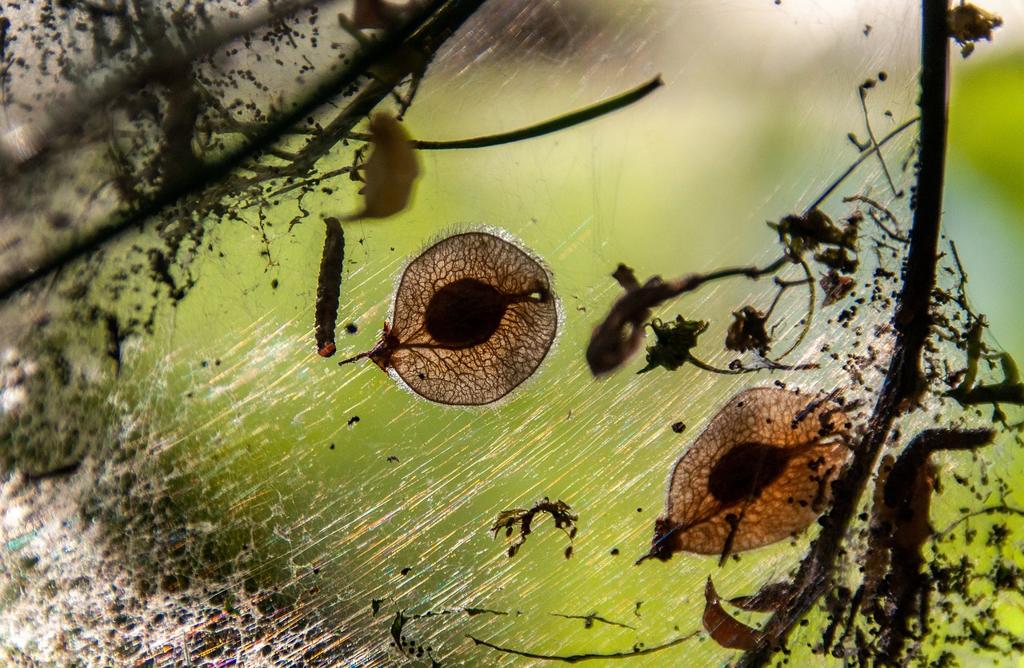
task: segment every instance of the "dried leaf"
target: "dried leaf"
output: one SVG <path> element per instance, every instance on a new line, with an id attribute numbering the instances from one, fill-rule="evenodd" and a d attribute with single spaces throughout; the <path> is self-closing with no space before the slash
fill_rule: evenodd
<path id="1" fill-rule="evenodd" d="M 612 275 L 626 293 L 616 302 L 605 321 L 596 326 L 586 352 L 587 362 L 595 376 L 612 371 L 638 351 L 644 339 L 644 323 L 649 316 L 652 298 L 636 279 L 633 269 L 620 263 Z M 651 279 L 656 280 L 659 285 L 661 279 Z"/>
<path id="2" fill-rule="evenodd" d="M 784 243 L 794 257 L 801 257 L 805 251 L 814 250 L 823 245 L 855 251 L 858 227 L 854 219 L 848 219 L 846 226 L 838 227 L 828 216 L 818 209 L 814 209 L 802 215 L 792 214 L 784 217 L 777 223 L 767 223 L 778 232 L 780 240 Z"/>
<path id="3" fill-rule="evenodd" d="M 811 524 L 828 503 L 831 483 L 848 455 L 846 442 L 847 419 L 835 402 L 776 387 L 761 387 L 740 392 L 719 411 L 689 449 L 677 460 L 669 484 L 665 513 L 656 520 L 651 551 L 645 556 L 666 560 L 676 551 L 723 555 L 767 545 L 794 535 Z"/>
<path id="4" fill-rule="evenodd" d="M 736 620 L 722 607 L 717 593 L 709 576 L 705 588 L 705 597 L 706 603 L 702 619 L 704 628 L 715 641 L 723 647 L 732 649 L 749 650 L 756 648 L 763 640 L 763 633 Z"/>
<path id="5" fill-rule="evenodd" d="M 364 196 L 364 208 L 360 213 L 350 216 L 348 220 L 389 217 L 405 209 L 412 195 L 414 183 L 419 174 L 419 163 L 409 135 L 396 118 L 386 112 L 378 112 L 371 117 L 370 128 L 372 151 L 363 168 L 364 187 L 361 192 Z"/>
<path id="6" fill-rule="evenodd" d="M 411 390 L 430 401 L 452 405 L 484 405 L 500 399 L 533 374 L 549 350 L 557 333 L 558 309 L 547 272 L 541 262 L 511 242 L 489 232 L 468 232 L 446 237 L 426 250 L 406 267 L 395 296 L 391 325 L 385 325 L 383 336 L 374 349 L 341 363 L 368 357 L 384 370 L 393 369 Z"/>

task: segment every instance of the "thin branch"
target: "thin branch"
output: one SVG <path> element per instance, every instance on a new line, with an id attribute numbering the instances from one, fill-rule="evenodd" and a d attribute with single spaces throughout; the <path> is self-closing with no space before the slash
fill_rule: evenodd
<path id="1" fill-rule="evenodd" d="M 922 0 L 922 47 L 920 156 L 913 224 L 910 234 L 910 245 L 894 319 L 895 343 L 880 394 L 858 445 L 852 448 L 853 456 L 850 464 L 833 485 L 833 506 L 821 519 L 822 531 L 809 549 L 793 581 L 794 595 L 790 604 L 773 615 L 764 626 L 767 642 L 762 646 L 744 653 L 737 665 L 745 667 L 766 665 L 774 653 L 784 645 L 792 629 L 832 585 L 832 576 L 850 524 L 856 514 L 861 496 L 874 470 L 878 454 L 888 438 L 894 421 L 907 407 L 915 402 L 921 390 L 920 358 L 930 327 L 929 310 L 931 293 L 935 283 L 946 146 L 947 109 L 948 41 L 946 18 L 949 0 Z"/>
<path id="2" fill-rule="evenodd" d="M 599 622 L 608 625 L 634 630 L 636 630 L 635 627 L 627 624 L 607 619 L 599 615 L 595 612 L 584 615 L 575 615 L 551 612 L 550 615 L 566 619 L 576 619 L 584 621 L 585 628 L 591 628 L 594 622 Z"/>
<path id="3" fill-rule="evenodd" d="M 949 525 L 941 531 L 937 532 L 933 535 L 933 539 L 937 540 L 943 538 L 961 524 L 975 517 L 997 514 L 1006 514 L 1020 516 L 1024 517 L 1024 509 L 1011 506 L 1002 501 L 999 505 L 986 507 L 963 515 Z"/>
<path id="4" fill-rule="evenodd" d="M 422 150 L 442 150 L 469 149 L 491 147 L 534 138 L 560 131 L 602 116 L 625 107 L 642 99 L 664 84 L 660 76 L 656 77 L 633 89 L 586 107 L 535 125 L 503 133 L 459 140 L 439 141 L 413 140 L 414 148 Z"/>
<path id="5" fill-rule="evenodd" d="M 805 215 L 818 208 L 853 171 L 883 146 L 914 124 L 921 120 L 919 116 L 906 121 L 891 131 L 881 139 L 876 142 L 876 145 L 861 153 L 859 157 L 823 191 L 821 195 L 808 206 L 805 210 Z"/>
<path id="6" fill-rule="evenodd" d="M 870 122 L 868 110 L 866 104 L 866 98 L 868 86 L 865 84 L 858 87 L 859 96 L 866 128 L 873 151 L 877 156 L 887 181 L 894 196 L 898 197 L 902 196 L 902 191 L 897 191 L 887 165 L 881 152 Z M 873 86 L 875 81 L 871 80 L 869 83 Z"/>
<path id="7" fill-rule="evenodd" d="M 553 655 L 536 653 L 502 646 L 468 635 L 467 637 L 477 645 L 481 645 L 497 651 L 522 657 L 548 661 L 557 661 L 567 663 L 578 663 L 583 661 L 604 659 L 608 660 L 619 659 L 624 659 L 652 654 L 681 644 L 697 636 L 699 632 L 695 632 L 679 637 L 662 644 L 650 647 L 635 646 L 633 650 L 629 651 L 606 653 L 591 653 L 568 655 Z"/>
<path id="8" fill-rule="evenodd" d="M 797 349 L 809 333 L 815 311 L 816 293 L 815 282 L 806 260 L 800 258 L 799 262 L 805 274 L 805 280 L 808 286 L 808 305 L 807 312 L 804 318 L 804 323 L 800 333 L 797 338 L 786 351 L 776 357 L 776 361 L 780 362 Z"/>

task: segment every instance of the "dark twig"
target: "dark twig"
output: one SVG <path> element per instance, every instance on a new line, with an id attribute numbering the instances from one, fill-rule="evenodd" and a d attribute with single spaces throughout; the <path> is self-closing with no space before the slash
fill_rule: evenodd
<path id="1" fill-rule="evenodd" d="M 808 305 L 801 331 L 797 338 L 786 351 L 776 357 L 776 361 L 781 361 L 797 349 L 809 333 L 815 311 L 816 293 L 815 283 L 810 269 L 806 261 L 801 257 L 799 262 L 805 274 L 805 280 L 808 286 Z"/>
<path id="2" fill-rule="evenodd" d="M 638 87 L 586 107 L 538 124 L 508 132 L 468 139 L 445 141 L 435 141 L 413 140 L 414 148 L 422 150 L 440 150 L 469 149 L 491 147 L 531 139 L 566 129 L 623 108 L 640 100 L 664 84 L 659 74 Z"/>
<path id="3" fill-rule="evenodd" d="M 894 419 L 916 401 L 921 390 L 920 356 L 930 328 L 929 308 L 931 292 L 935 284 L 946 144 L 948 53 L 946 15 L 949 0 L 922 0 L 922 47 L 920 156 L 914 216 L 902 287 L 894 317 L 895 343 L 880 394 L 859 443 L 853 449 L 851 463 L 833 485 L 833 506 L 821 520 L 822 531 L 808 550 L 793 581 L 794 595 L 790 605 L 774 614 L 764 626 L 767 642 L 741 656 L 738 666 L 759 666 L 767 664 L 773 654 L 783 646 L 791 630 L 831 586 L 832 577 L 849 525 L 856 513 L 861 496 L 874 470 L 879 451 L 888 438 Z"/>
<path id="4" fill-rule="evenodd" d="M 678 645 L 697 636 L 699 632 L 695 632 L 679 637 L 662 644 L 649 647 L 636 646 L 629 651 L 606 653 L 589 653 L 569 655 L 555 655 L 536 653 L 502 646 L 468 635 L 467 637 L 477 645 L 481 645 L 497 651 L 527 658 L 550 661 L 557 661 L 567 663 L 577 663 L 590 660 L 613 659 L 623 659 L 652 654 Z"/>
<path id="5" fill-rule="evenodd" d="M 583 621 L 585 628 L 591 628 L 596 621 L 604 624 L 628 629 L 635 630 L 635 627 L 627 624 L 607 619 L 599 615 L 595 611 L 586 615 L 576 615 L 557 613 L 549 613 L 550 615 L 566 619 L 577 619 Z"/>
<path id="6" fill-rule="evenodd" d="M 126 231 L 132 229 L 188 196 L 222 180 L 253 157 L 273 146 L 282 135 L 355 83 L 375 65 L 393 59 L 395 53 L 401 50 L 431 54 L 482 4 L 484 0 L 433 0 L 413 20 L 388 33 L 370 47 L 355 54 L 349 64 L 331 75 L 304 99 L 266 124 L 250 141 L 236 151 L 228 153 L 220 160 L 185 176 L 106 224 L 84 234 L 71 245 L 53 250 L 50 255 L 42 257 L 20 271 L 4 275 L 0 280 L 0 300 L 5 300 L 37 279 L 74 260 L 85 256 Z M 347 109 L 351 112 L 342 122 L 338 119 L 333 123 L 346 131 L 389 94 L 390 90 L 371 86 L 369 94 L 365 92 Z M 307 167 L 306 162 L 323 154 L 342 137 L 326 128 L 322 141 L 312 140 L 308 146 L 307 158 L 300 167 Z"/>
<path id="7" fill-rule="evenodd" d="M 1000 504 L 986 507 L 967 513 L 963 515 L 940 531 L 936 532 L 932 537 L 937 540 L 943 538 L 961 524 L 975 517 L 997 514 L 1004 514 L 1024 517 L 1024 508 L 1019 508 L 1011 506 L 1005 503 L 1005 500 L 1001 500 Z"/>

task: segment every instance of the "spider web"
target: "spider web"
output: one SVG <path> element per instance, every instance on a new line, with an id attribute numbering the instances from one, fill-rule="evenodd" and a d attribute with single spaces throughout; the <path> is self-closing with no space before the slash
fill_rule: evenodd
<path id="1" fill-rule="evenodd" d="M 356 142 L 334 144 L 315 161 L 316 186 L 280 193 L 290 183 L 268 180 L 290 160 L 270 152 L 226 174 L 188 205 L 172 207 L 30 285 L 2 304 L 4 477 L 2 484 L 0 658 L 16 664 L 219 665 L 519 665 L 524 659 L 473 645 L 466 635 L 541 654 L 615 653 L 647 648 L 699 631 L 707 574 L 725 598 L 749 593 L 792 572 L 817 529 L 717 565 L 717 558 L 678 553 L 669 562 L 632 562 L 647 551 L 672 465 L 724 401 L 742 389 L 780 381 L 808 392 L 840 390 L 867 415 L 886 360 L 893 281 L 876 271 L 899 272 L 901 248 L 864 222 L 855 294 L 816 313 L 810 333 L 789 361 L 820 364 L 818 370 L 717 376 L 689 367 L 637 376 L 641 358 L 607 379 L 592 380 L 582 355 L 590 333 L 619 291 L 609 274 L 623 261 L 643 278 L 772 261 L 781 251 L 765 223 L 808 206 L 860 153 L 845 135 L 866 139 L 857 86 L 871 77 L 867 114 L 879 138 L 916 113 L 918 9 L 916 3 L 714 3 L 520 2 L 491 0 L 435 56 L 404 121 L 415 138 L 461 138 L 519 127 L 614 94 L 660 72 L 667 85 L 640 104 L 560 134 L 492 149 L 426 153 L 412 208 L 389 220 L 348 224 L 337 345 L 342 356 L 370 348 L 388 313 L 394 282 L 405 262 L 445 230 L 487 225 L 508 230 L 548 263 L 564 310 L 559 341 L 535 375 L 494 408 L 458 409 L 431 404 L 404 391 L 372 365 L 341 367 L 316 355 L 311 323 L 324 216 L 355 212 L 359 183 L 327 175 L 352 164 Z M 0 198 L 9 213 L 0 240 L 5 270 L 18 273 L 179 177 L 162 159 L 172 145 L 161 124 L 182 93 L 173 77 L 88 114 L 84 139 L 69 131 L 39 163 L 23 167 Z M 193 65 L 212 98 L 203 97 L 192 146 L 213 160 L 305 94 L 318 74 L 358 56 L 359 42 L 337 25 L 350 3 L 325 3 L 248 38 L 230 41 Z M 50 104 L 119 74 L 131 61 L 136 6 L 86 2 L 13 10 L 6 52 L 26 58 L 4 81 L 6 127 L 24 127 L 38 111 L 33 85 Z M 969 480 L 945 488 L 932 507 L 937 529 L 996 502 L 1000 483 L 1021 473 L 1012 434 L 982 453 L 942 456 L 942 478 Z M 770 282 L 736 279 L 670 303 L 655 313 L 710 321 L 697 350 L 704 360 L 724 367 L 732 357 L 721 346 L 732 311 L 747 303 L 766 310 L 775 292 Z M 580 516 L 572 559 L 563 558 L 566 536 L 542 519 L 513 559 L 488 530 L 503 509 L 528 508 L 543 497 L 564 500 Z M 878 161 L 871 158 L 821 206 L 835 221 L 865 207 L 842 196 L 865 194 L 888 206 L 906 231 L 909 197 L 894 198 Z M 1022 566 L 1002 548 L 968 540 L 962 529 L 989 532 L 1007 517 L 981 515 L 962 522 L 931 548 L 940 566 L 968 545 L 978 571 Z M 633 665 L 711 664 L 734 656 L 699 634 L 674 649 L 629 659 Z M 781 351 L 800 334 L 808 296 L 798 287 L 783 294 L 776 337 Z M 915 127 L 882 149 L 897 190 L 910 191 Z M 791 640 L 802 657 L 820 642 L 828 611 L 817 610 Z M 274 148 L 294 152 L 333 117 L 330 104 Z M 205 4 L 215 26 L 283 7 Z M 906 437 L 952 409 L 935 399 L 899 427 Z M 192 4 L 153 9 L 197 29 L 208 22 Z M 1010 629 L 1013 601 L 992 606 L 992 614 Z M 851 553 L 839 583 L 854 586 L 857 566 Z M 948 594 L 963 613 L 977 589 Z M 962 353 L 952 348 L 937 357 L 961 367 Z M 348 95 L 372 88 L 374 78 L 360 78 Z M 924 657 L 945 650 L 938 634 Z M 1005 488 L 1006 507 L 1024 504 Z"/>

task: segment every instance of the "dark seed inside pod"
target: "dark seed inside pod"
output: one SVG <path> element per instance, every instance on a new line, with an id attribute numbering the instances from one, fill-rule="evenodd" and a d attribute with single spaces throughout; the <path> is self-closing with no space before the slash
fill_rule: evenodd
<path id="1" fill-rule="evenodd" d="M 744 443 L 734 447 L 716 463 L 710 474 L 708 481 L 708 488 L 712 495 L 723 505 L 729 505 L 742 501 L 758 497 L 762 491 L 780 477 L 785 470 L 792 454 L 784 449 L 758 443 Z"/>
<path id="2" fill-rule="evenodd" d="M 509 298 L 491 286 L 472 278 L 463 278 L 444 286 L 432 296 L 426 310 L 425 324 L 428 332 L 437 342 L 450 347 L 469 347 L 486 341 L 496 332 L 509 304 Z"/>

